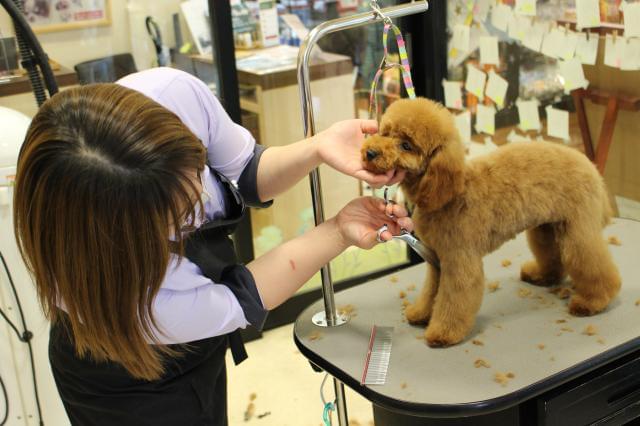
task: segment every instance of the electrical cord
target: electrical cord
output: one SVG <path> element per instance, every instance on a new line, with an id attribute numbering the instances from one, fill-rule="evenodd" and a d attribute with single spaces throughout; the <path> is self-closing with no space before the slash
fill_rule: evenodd
<path id="1" fill-rule="evenodd" d="M 335 402 L 327 402 L 325 399 L 323 390 L 325 384 L 328 377 L 328 373 L 326 373 L 322 381 L 320 388 L 320 395 L 323 405 L 323 420 L 324 426 L 331 426 L 331 411 L 335 410 Z"/>
<path id="2" fill-rule="evenodd" d="M 2 389 L 3 394 L 4 398 L 5 408 L 5 413 L 3 418 L 1 422 L 0 420 L 0 425 L 5 425 L 7 421 L 9 414 L 9 405 L 8 394 L 3 380 L 1 376 L 0 377 L 0 386 Z"/>
<path id="3" fill-rule="evenodd" d="M 0 314 L 7 322 L 14 331 L 20 341 L 27 344 L 29 353 L 34 393 L 40 426 L 44 426 L 36 376 L 36 371 L 32 343 L 33 334 L 27 327 L 23 309 L 11 274 L 5 259 L 0 250 L 0 260 L 3 266 L 9 281 L 17 306 L 22 327 L 24 331 L 21 333 L 15 324 L 9 318 L 4 311 L 0 308 Z M 6 404 L 6 410 L 5 419 L 0 424 L 0 426 L 4 425 L 8 416 L 9 406 L 8 395 L 3 381 L 1 384 L 3 391 Z"/>

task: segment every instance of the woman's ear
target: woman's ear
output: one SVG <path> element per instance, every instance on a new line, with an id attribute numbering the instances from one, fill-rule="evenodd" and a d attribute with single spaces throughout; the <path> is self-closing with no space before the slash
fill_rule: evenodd
<path id="1" fill-rule="evenodd" d="M 454 197 L 462 192 L 464 187 L 464 151 L 460 149 L 459 144 L 446 144 L 444 147 L 434 154 L 429 163 L 427 169 L 422 177 L 418 186 L 418 193 L 415 198 L 416 204 L 426 212 L 431 212 L 439 210 L 452 200 Z"/>

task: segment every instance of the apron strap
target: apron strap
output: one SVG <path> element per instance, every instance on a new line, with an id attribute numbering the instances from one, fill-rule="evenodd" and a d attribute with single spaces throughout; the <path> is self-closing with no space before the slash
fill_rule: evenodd
<path id="1" fill-rule="evenodd" d="M 229 340 L 229 346 L 231 350 L 233 359 L 236 366 L 248 358 L 248 355 L 245 348 L 244 343 L 241 336 L 240 330 L 239 329 L 228 334 Z"/>

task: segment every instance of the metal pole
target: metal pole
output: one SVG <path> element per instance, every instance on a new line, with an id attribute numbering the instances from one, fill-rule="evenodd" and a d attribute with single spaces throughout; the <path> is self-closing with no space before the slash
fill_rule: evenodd
<path id="1" fill-rule="evenodd" d="M 298 57 L 298 79 L 303 117 L 303 127 L 305 139 L 316 135 L 315 119 L 313 111 L 309 72 L 309 67 L 312 50 L 321 38 L 328 34 L 377 22 L 382 21 L 382 17 L 373 12 L 367 12 L 324 22 L 313 29 L 301 45 Z M 321 270 L 322 288 L 325 309 L 323 318 L 318 316 L 314 322 L 318 325 L 333 326 L 342 324 L 347 320 L 338 318 L 335 307 L 333 285 L 329 265 L 325 265 Z M 320 177 L 318 169 L 314 169 L 310 175 L 312 199 L 316 226 L 324 222 L 324 215 Z M 426 0 L 391 7 L 381 10 L 387 18 L 396 18 L 423 12 L 428 10 L 428 4 Z"/>
<path id="2" fill-rule="evenodd" d="M 338 420 L 338 425 L 343 426 L 348 426 L 348 417 L 346 403 L 345 395 L 344 384 L 335 378 L 333 378 L 334 390 L 336 399 L 336 403 Z"/>
<path id="3" fill-rule="evenodd" d="M 378 13 L 369 12 L 345 17 L 325 22 L 314 28 L 307 36 L 300 48 L 298 58 L 298 79 L 303 117 L 304 138 L 315 136 L 316 132 L 312 101 L 309 72 L 309 66 L 312 49 L 322 37 L 328 34 L 377 22 L 383 19 Z M 338 318 L 335 307 L 334 293 L 329 264 L 321 268 L 322 289 L 325 311 L 314 315 L 314 324 L 330 327 L 340 325 L 348 320 L 344 318 Z M 324 214 L 319 169 L 314 169 L 310 174 L 312 200 L 316 226 L 324 222 Z M 420 13 L 428 10 L 428 2 L 424 0 L 382 9 L 383 14 L 389 18 L 395 18 Z M 334 386 L 339 423 L 342 426 L 348 425 L 344 387 L 341 382 L 334 378 Z"/>

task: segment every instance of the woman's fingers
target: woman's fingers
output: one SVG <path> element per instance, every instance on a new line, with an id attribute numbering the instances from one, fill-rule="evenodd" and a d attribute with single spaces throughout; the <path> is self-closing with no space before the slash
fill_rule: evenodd
<path id="1" fill-rule="evenodd" d="M 390 203 L 391 207 L 391 213 L 396 216 L 399 217 L 404 217 L 408 216 L 408 213 L 405 207 L 401 205 L 393 203 Z"/>
<path id="2" fill-rule="evenodd" d="M 414 230 L 414 225 L 410 217 L 403 217 L 398 219 L 397 223 L 401 228 L 411 232 Z"/>
<path id="3" fill-rule="evenodd" d="M 378 124 L 376 120 L 361 120 L 360 123 L 360 128 L 363 134 L 373 134 L 377 133 L 378 129 Z"/>
<path id="4" fill-rule="evenodd" d="M 393 202 L 390 202 L 384 206 L 384 212 L 386 216 L 404 217 L 408 216 L 408 213 L 404 206 L 397 204 Z"/>
<path id="5" fill-rule="evenodd" d="M 380 234 L 380 238 L 384 241 L 388 241 L 392 239 L 392 234 L 390 231 L 386 230 Z"/>
<path id="6" fill-rule="evenodd" d="M 406 171 L 402 169 L 395 169 L 392 177 L 388 183 L 386 184 L 390 186 L 393 185 L 402 181 L 406 175 Z"/>
<path id="7" fill-rule="evenodd" d="M 372 187 L 378 189 L 386 185 L 387 185 L 388 179 L 386 175 L 382 174 L 375 174 L 363 169 L 364 170 L 359 170 L 352 174 L 358 179 L 363 180 Z"/>

